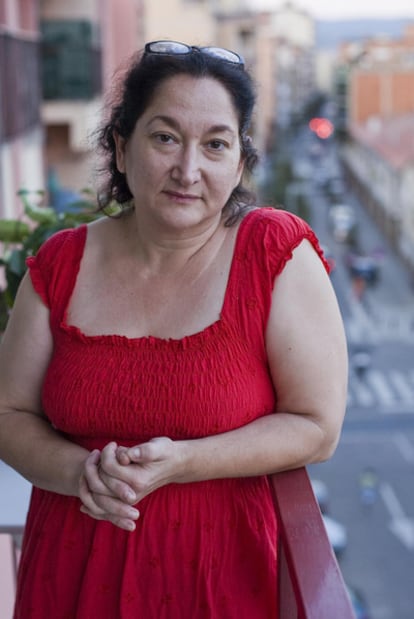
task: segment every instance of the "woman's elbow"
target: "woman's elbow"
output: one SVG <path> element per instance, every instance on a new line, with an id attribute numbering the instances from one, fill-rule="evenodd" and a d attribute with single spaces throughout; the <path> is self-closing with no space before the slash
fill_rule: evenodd
<path id="1" fill-rule="evenodd" d="M 315 463 L 327 461 L 334 455 L 339 443 L 341 435 L 344 415 L 342 414 L 337 416 L 335 422 L 331 419 L 329 423 L 319 423 L 320 434 L 320 438 L 313 461 Z"/>

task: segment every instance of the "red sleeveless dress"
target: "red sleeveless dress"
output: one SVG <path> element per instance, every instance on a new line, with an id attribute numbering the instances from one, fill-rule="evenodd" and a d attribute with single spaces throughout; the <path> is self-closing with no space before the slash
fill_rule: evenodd
<path id="1" fill-rule="evenodd" d="M 267 368 L 264 337 L 274 281 L 301 240 L 308 238 L 323 260 L 317 239 L 307 223 L 286 212 L 266 207 L 249 212 L 240 224 L 220 319 L 199 333 L 178 340 L 147 337 L 132 339 L 117 335 L 89 336 L 67 323 L 66 311 L 77 277 L 87 234 L 87 226 L 56 233 L 28 263 L 34 287 L 50 310 L 50 322 L 55 349 L 44 382 L 42 397 L 44 410 L 53 425 L 70 439 L 88 448 L 101 448 L 111 440 L 129 446 L 163 434 L 175 439 L 197 438 L 231 430 L 275 411 L 276 394 Z M 28 514 L 19 572 L 15 619 L 239 619 L 274 619 L 277 615 L 277 526 L 266 476 L 168 485 L 152 493 L 139 504 L 140 515 L 135 532 L 126 532 L 106 522 L 97 521 L 80 512 L 80 500 L 34 488 Z"/>

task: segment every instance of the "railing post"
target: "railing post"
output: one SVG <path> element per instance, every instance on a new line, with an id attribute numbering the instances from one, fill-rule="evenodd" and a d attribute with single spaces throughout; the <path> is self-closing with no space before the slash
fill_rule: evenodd
<path id="1" fill-rule="evenodd" d="M 279 605 L 280 619 L 355 619 L 355 615 L 335 556 L 328 538 L 319 507 L 316 501 L 306 469 L 302 468 L 275 474 L 269 477 L 279 528 L 280 553 L 279 558 Z"/>

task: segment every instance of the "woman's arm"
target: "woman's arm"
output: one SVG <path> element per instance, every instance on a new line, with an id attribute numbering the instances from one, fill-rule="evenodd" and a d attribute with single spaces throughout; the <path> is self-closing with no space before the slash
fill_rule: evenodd
<path id="1" fill-rule="evenodd" d="M 125 482 L 133 489 L 137 501 L 157 488 L 171 482 L 181 483 L 218 478 L 261 475 L 298 467 L 330 457 L 338 441 L 345 412 L 347 388 L 347 356 L 344 330 L 336 298 L 329 278 L 320 259 L 308 241 L 303 241 L 294 252 L 275 284 L 266 336 L 266 343 L 270 370 L 278 398 L 276 412 L 260 418 L 245 426 L 222 434 L 199 439 L 175 442 L 162 437 L 130 449 L 108 446 L 101 454 L 99 473 L 96 466 L 90 466 L 87 472 L 88 484 L 92 491 L 88 499 L 88 513 L 94 516 L 107 518 L 112 509 L 117 510 L 116 500 L 99 495 L 106 484 L 116 496 L 125 491 Z"/>
<path id="2" fill-rule="evenodd" d="M 78 495 L 78 483 L 88 451 L 66 440 L 55 431 L 43 414 L 41 404 L 41 389 L 47 367 L 51 357 L 53 344 L 49 324 L 49 311 L 34 290 L 29 275 L 26 274 L 19 289 L 11 316 L 0 344 L 0 457 L 36 486 L 62 494 Z"/>

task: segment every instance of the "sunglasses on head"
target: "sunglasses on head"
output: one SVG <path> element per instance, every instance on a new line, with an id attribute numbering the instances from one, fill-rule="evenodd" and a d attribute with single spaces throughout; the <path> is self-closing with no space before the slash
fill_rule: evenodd
<path id="1" fill-rule="evenodd" d="M 224 48 L 211 46 L 203 47 L 191 46 L 180 42 L 165 40 L 155 41 L 146 44 L 144 50 L 146 54 L 155 54 L 171 56 L 178 56 L 185 55 L 196 52 L 227 62 L 244 67 L 244 60 L 240 54 Z"/>

